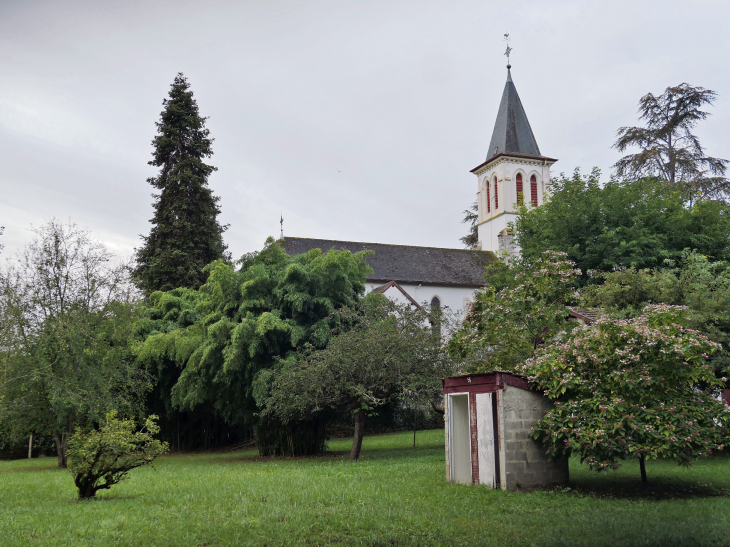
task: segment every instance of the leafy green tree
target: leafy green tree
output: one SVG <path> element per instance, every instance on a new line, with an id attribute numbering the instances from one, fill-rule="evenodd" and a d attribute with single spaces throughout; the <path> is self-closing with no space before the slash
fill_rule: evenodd
<path id="1" fill-rule="evenodd" d="M 713 262 L 698 253 L 687 252 L 681 261 L 681 267 L 673 267 L 668 263 L 665 268 L 651 270 L 634 268 L 600 273 L 602 283 L 588 286 L 581 291 L 588 306 L 601 308 L 603 313 L 622 319 L 638 317 L 647 305 L 662 304 L 686 306 L 685 320 L 688 326 L 702 333 L 714 342 L 721 344 L 722 349 L 713 354 L 710 361 L 718 376 L 730 376 L 730 264 L 723 262 Z"/>
<path id="2" fill-rule="evenodd" d="M 538 347 L 567 328 L 569 312 L 566 306 L 579 300 L 575 287 L 580 272 L 564 253 L 545 251 L 535 260 L 526 259 L 496 262 L 487 267 L 487 287 L 477 291 L 471 308 L 460 328 L 448 342 L 448 348 L 451 353 L 472 363 L 470 369 L 476 372 L 492 370 L 514 371 L 516 367 L 534 354 Z"/>
<path id="3" fill-rule="evenodd" d="M 479 241 L 478 236 L 478 203 L 476 200 L 470 207 L 463 212 L 465 216 L 461 223 L 469 224 L 469 230 L 468 234 L 460 239 L 460 240 L 464 245 L 466 249 L 476 249 Z"/>
<path id="4" fill-rule="evenodd" d="M 219 200 L 208 186 L 208 177 L 216 168 L 202 161 L 212 155 L 212 142 L 205 124 L 207 118 L 201 116 L 189 84 L 183 74 L 179 73 L 171 86 L 169 97 L 163 101 L 164 108 L 157 123 L 158 134 L 153 140 L 154 154 L 149 164 L 160 168 L 159 174 L 147 181 L 161 193 L 155 195 L 154 213 L 150 235 L 143 237 L 144 245 L 136 251 L 137 265 L 133 275 L 137 283 L 146 296 L 157 290 L 165 291 L 180 287 L 198 289 L 206 280 L 205 266 L 219 259 L 227 258 L 222 233 L 228 227 L 218 224 Z"/>
<path id="5" fill-rule="evenodd" d="M 28 245 L 16 264 L 7 269 L 2 276 L 3 350 L 4 379 L 0 389 L 0 416 L 13 435 L 52 434 L 55 440 L 59 467 L 66 467 L 67 442 L 74 424 L 89 425 L 101 421 L 109 410 L 116 409 L 126 415 L 139 414 L 143 405 L 143 396 L 150 386 L 150 378 L 136 363 L 130 349 L 133 323 L 140 314 L 126 264 L 117 262 L 112 254 L 86 231 L 71 223 L 63 224 L 54 220 L 35 231 L 35 239 Z"/>
<path id="6" fill-rule="evenodd" d="M 134 421 L 130 419 L 119 419 L 115 410 L 107 414 L 105 422 L 101 427 L 87 432 L 77 429 L 70 438 L 68 452 L 70 460 L 69 470 L 74 478 L 74 482 L 78 490 L 79 499 L 93 498 L 98 490 L 107 489 L 127 478 L 130 471 L 135 468 L 151 464 L 155 458 L 166 453 L 169 449 L 168 444 L 153 438 L 159 431 L 159 427 L 156 423 L 157 417 L 153 415 L 147 418 L 143 427 L 137 431 Z"/>
<path id="7" fill-rule="evenodd" d="M 542 443 L 550 457 L 559 458 L 576 454 L 594 470 L 618 468 L 622 459 L 639 459 L 642 483 L 647 483 L 645 460 L 653 458 L 672 458 L 685 465 L 723 449 L 730 439 L 730 411 L 715 396 L 724 379 L 716 378 L 707 356 L 720 348 L 698 332 L 683 326 L 682 308 L 663 306 L 647 306 L 639 317 L 627 321 L 603 317 L 591 324 L 576 327 L 568 334 L 541 349 L 536 356 L 526 361 L 520 370 L 555 403 L 555 407 L 547 412 L 543 419 L 533 424 L 533 437 Z"/>
<path id="8" fill-rule="evenodd" d="M 454 373 L 457 367 L 442 346 L 441 337 L 433 331 L 429 323 L 434 320 L 426 309 L 396 304 L 383 295 L 375 294 L 365 299 L 365 303 L 356 310 L 341 311 L 351 316 L 344 323 L 353 327 L 333 337 L 325 349 L 305 353 L 301 359 L 287 363 L 281 368 L 260 379 L 268 388 L 259 390 L 259 406 L 264 408 L 263 415 L 273 415 L 284 423 L 301 421 L 327 410 L 352 414 L 354 418 L 354 433 L 350 461 L 359 460 L 367 413 L 375 412 L 378 407 L 395 400 L 432 404 L 441 394 L 441 379 Z M 442 316 L 440 324 L 445 325 L 447 320 Z"/>
<path id="9" fill-rule="evenodd" d="M 718 95 L 713 91 L 683 83 L 677 86 L 667 88 L 662 95 L 656 96 L 650 93 L 641 98 L 639 102 L 640 119 L 646 121 L 646 127 L 621 127 L 617 132 L 617 140 L 613 147 L 622 153 L 633 147 L 640 148 L 637 153 L 626 155 L 615 164 L 617 174 L 634 180 L 649 176 L 657 177 L 674 185 L 682 182 L 687 196 L 695 200 L 706 198 L 726 199 L 730 184 L 725 176 L 728 160 L 707 156 L 698 138 L 692 131 L 698 122 L 707 118 L 709 113 L 700 109 L 706 105 L 711 105 Z"/>
<path id="10" fill-rule="evenodd" d="M 723 260 L 730 255 L 730 211 L 726 205 L 713 201 L 704 201 L 687 208 L 679 190 L 667 187 L 663 180 L 645 179 L 633 182 L 610 181 L 604 185 L 599 184 L 600 172 L 596 170 L 584 177 L 577 169 L 572 177 L 561 176 L 551 181 L 552 196 L 539 208 L 522 208 L 514 226 L 515 238 L 525 257 L 532 259 L 547 249 L 565 252 L 582 272 L 582 283 L 588 282 L 590 271 L 606 271 L 634 267 L 641 269 L 660 267 L 667 259 L 681 261 L 686 248 L 717 260 Z"/>
<path id="11" fill-rule="evenodd" d="M 140 361 L 157 370 L 159 376 L 173 377 L 170 368 L 180 368 L 171 391 L 171 404 L 178 409 L 191 409 L 207 403 L 230 424 L 242 427 L 254 427 L 260 451 L 264 454 L 277 453 L 300 454 L 321 450 L 324 442 L 323 424 L 313 422 L 290 427 L 260 418 L 253 392 L 254 381 L 265 371 L 295 361 L 299 352 L 310 345 L 316 350 L 325 347 L 338 323 L 338 310 L 355 305 L 364 291 L 365 277 L 369 270 L 363 254 L 331 250 L 325 254 L 318 249 L 295 257 L 287 255 L 280 245 L 269 238 L 263 251 L 242 257 L 238 271 L 230 264 L 219 261 L 207 267 L 208 281 L 198 290 L 182 289 L 153 293 L 150 298 L 150 318 L 140 325 L 147 337 L 137 350 Z"/>

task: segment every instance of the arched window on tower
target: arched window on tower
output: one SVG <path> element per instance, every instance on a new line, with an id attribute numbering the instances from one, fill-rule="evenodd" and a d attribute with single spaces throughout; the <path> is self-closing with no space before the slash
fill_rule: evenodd
<path id="1" fill-rule="evenodd" d="M 440 337 L 441 333 L 441 304 L 440 299 L 436 296 L 434 296 L 431 301 L 431 326 L 433 335 Z"/>
<path id="2" fill-rule="evenodd" d="M 494 194 L 495 206 L 495 210 L 499 209 L 498 208 L 498 191 L 497 182 L 497 178 L 495 175 L 494 180 Z"/>
<path id="3" fill-rule="evenodd" d="M 537 207 L 538 205 L 537 181 L 535 175 L 532 175 L 530 179 L 531 200 L 533 207 Z"/>
<path id="4" fill-rule="evenodd" d="M 487 213 L 491 213 L 491 209 L 490 188 L 490 184 L 488 180 L 486 182 L 486 197 L 487 209 Z"/>
<path id="5" fill-rule="evenodd" d="M 516 178 L 516 183 L 517 205 L 523 205 L 524 198 L 523 185 L 523 179 L 521 173 L 517 173 Z"/>

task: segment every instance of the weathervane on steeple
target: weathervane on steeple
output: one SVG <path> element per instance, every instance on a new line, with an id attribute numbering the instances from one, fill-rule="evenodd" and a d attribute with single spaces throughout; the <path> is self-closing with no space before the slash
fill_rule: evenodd
<path id="1" fill-rule="evenodd" d="M 504 39 L 507 43 L 507 47 L 505 52 L 504 55 L 507 56 L 508 63 L 507 68 L 510 69 L 511 67 L 509 57 L 512 50 L 512 49 L 509 45 L 509 39 L 510 41 L 509 33 L 505 33 L 504 35 Z"/>

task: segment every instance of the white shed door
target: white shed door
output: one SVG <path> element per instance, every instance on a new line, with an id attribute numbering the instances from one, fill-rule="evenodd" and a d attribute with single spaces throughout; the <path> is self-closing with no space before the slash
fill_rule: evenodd
<path id="1" fill-rule="evenodd" d="M 476 396 L 478 451 L 479 465 L 479 475 L 480 483 L 493 488 L 497 487 L 495 439 L 493 408 L 493 398 L 496 395 L 492 393 L 478 393 Z"/>

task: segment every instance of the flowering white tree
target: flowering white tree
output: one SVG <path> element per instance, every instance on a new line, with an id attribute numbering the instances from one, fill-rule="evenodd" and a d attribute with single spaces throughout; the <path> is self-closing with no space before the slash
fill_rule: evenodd
<path id="1" fill-rule="evenodd" d="M 497 370 L 512 371 L 535 353 L 538 347 L 568 328 L 568 312 L 566 305 L 578 302 L 580 298 L 575 289 L 577 278 L 582 274 L 563 252 L 545 251 L 534 261 L 519 260 L 507 262 L 496 262 L 489 267 L 487 273 L 488 286 L 476 292 L 474 302 L 461 327 L 450 340 L 448 347 L 452 354 L 474 362 L 473 371 Z"/>
<path id="2" fill-rule="evenodd" d="M 684 307 L 662 305 L 646 307 L 642 316 L 628 320 L 601 318 L 589 325 L 578 326 L 559 340 L 542 348 L 518 370 L 555 402 L 555 407 L 546 413 L 542 420 L 533 424 L 533 438 L 542 442 L 549 456 L 559 458 L 576 454 L 593 469 L 600 470 L 620 467 L 619 459 L 639 458 L 642 482 L 647 483 L 645 460 L 652 458 L 672 458 L 687 466 L 695 459 L 723 449 L 730 440 L 730 411 L 715 397 L 726 378 L 717 378 L 708 362 L 708 356 L 721 347 L 698 332 L 683 326 Z"/>

